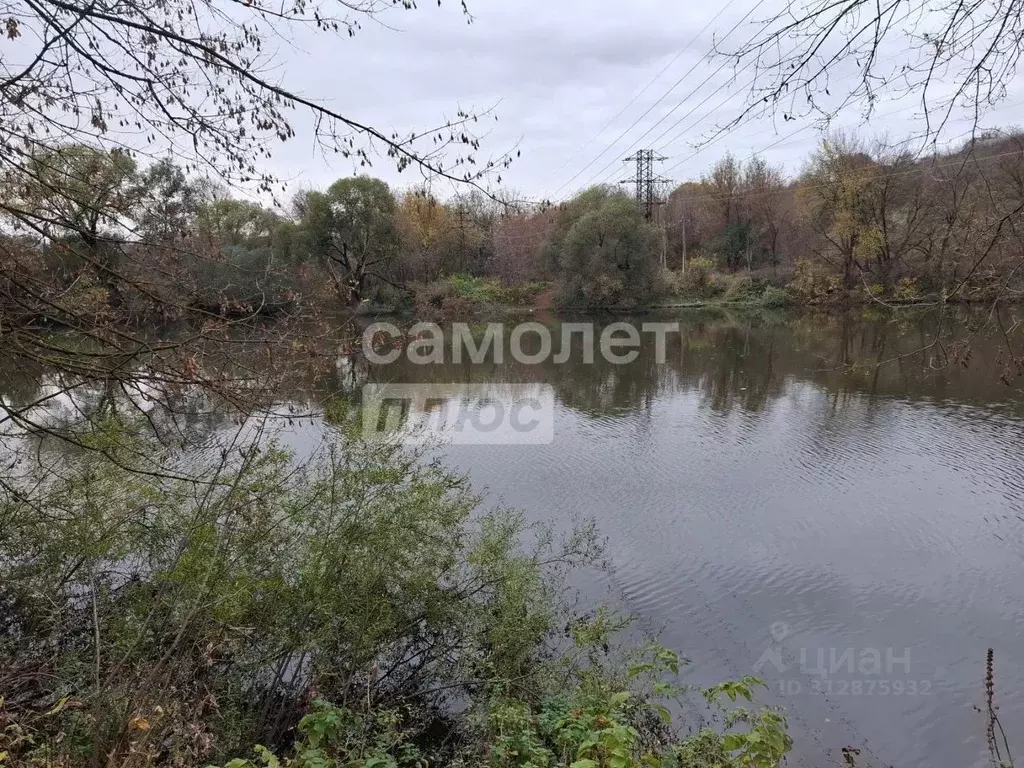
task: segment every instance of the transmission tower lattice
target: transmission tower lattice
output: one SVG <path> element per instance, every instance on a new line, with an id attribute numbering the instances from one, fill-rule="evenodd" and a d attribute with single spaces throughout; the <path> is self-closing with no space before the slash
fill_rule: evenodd
<path id="1" fill-rule="evenodd" d="M 637 150 L 634 155 L 625 158 L 623 162 L 635 162 L 636 167 L 635 178 L 625 179 L 619 182 L 625 184 L 635 184 L 635 195 L 638 206 L 647 220 L 652 220 L 655 207 L 661 204 L 658 188 L 669 180 L 654 174 L 654 162 L 665 161 L 665 157 L 655 154 L 653 149 Z"/>

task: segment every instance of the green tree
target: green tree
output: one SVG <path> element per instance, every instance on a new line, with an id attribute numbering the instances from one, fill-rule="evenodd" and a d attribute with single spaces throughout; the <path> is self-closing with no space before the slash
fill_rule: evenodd
<path id="1" fill-rule="evenodd" d="M 15 220 L 24 227 L 52 238 L 72 236 L 80 239 L 91 256 L 96 253 L 101 241 L 107 236 L 120 236 L 138 198 L 139 184 L 135 161 L 123 152 L 114 150 L 109 152 L 83 145 L 72 145 L 35 155 L 31 160 L 31 174 L 9 209 L 16 211 Z"/>
<path id="2" fill-rule="evenodd" d="M 309 246 L 328 272 L 339 296 L 345 304 L 362 302 L 369 283 L 374 280 L 387 280 L 388 271 L 399 254 L 399 230 L 396 217 L 397 207 L 395 198 L 387 184 L 381 180 L 365 176 L 339 179 L 324 192 L 312 192 L 307 195 L 303 206 L 302 225 L 307 234 Z"/>
<path id="3" fill-rule="evenodd" d="M 259 247 L 269 245 L 273 234 L 281 222 L 280 217 L 253 201 L 225 197 L 211 201 L 200 207 L 197 214 L 197 223 L 199 231 L 212 243 L 221 246 L 238 246 Z"/>
<path id="4" fill-rule="evenodd" d="M 182 168 L 168 157 L 152 164 L 141 173 L 138 206 L 134 216 L 137 223 L 137 233 L 148 242 L 167 243 L 182 239 L 193 230 L 200 209 L 208 192 L 208 184 L 189 179 Z"/>
<path id="5" fill-rule="evenodd" d="M 542 250 L 542 257 L 558 282 L 558 300 L 564 305 L 601 307 L 638 305 L 651 298 L 656 291 L 658 269 L 657 262 L 657 233 L 653 225 L 646 221 L 631 198 L 604 187 L 595 187 L 580 194 L 560 212 L 552 235 Z"/>
<path id="6" fill-rule="evenodd" d="M 725 257 L 727 266 L 731 268 L 737 268 L 744 260 L 749 265 L 752 247 L 751 228 L 749 221 L 734 221 L 727 225 L 721 237 L 720 249 Z"/>

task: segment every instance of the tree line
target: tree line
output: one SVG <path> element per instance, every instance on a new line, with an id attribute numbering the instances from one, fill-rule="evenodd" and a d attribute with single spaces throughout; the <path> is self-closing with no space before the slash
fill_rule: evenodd
<path id="1" fill-rule="evenodd" d="M 166 313 L 198 306 L 219 314 L 258 313 L 277 309 L 302 297 L 354 306 L 387 289 L 401 290 L 408 283 L 433 281 L 452 274 L 498 274 L 512 283 L 533 274 L 518 223 L 525 217 L 500 199 L 475 190 L 443 203 L 423 188 L 397 192 L 382 181 L 368 176 L 343 177 L 323 190 L 301 190 L 287 205 L 270 207 L 232 194 L 224 184 L 189 176 L 183 167 L 166 158 L 142 168 L 128 153 L 72 144 L 34 157 L 30 181 L 1 187 L 5 211 L 30 212 L 32 218 L 6 214 L 0 236 L 5 254 L 1 306 L 10 323 L 45 316 L 55 302 L 71 305 L 84 301 L 140 318 L 147 311 Z M 333 296 L 323 296 L 325 285 Z"/>
<path id="2" fill-rule="evenodd" d="M 871 302 L 1015 300 L 1021 296 L 1024 196 L 1024 135 L 1014 130 L 982 133 L 950 151 L 921 155 L 883 141 L 869 142 L 841 133 L 828 135 L 811 151 L 799 173 L 791 176 L 756 155 L 743 160 L 728 152 L 695 181 L 684 182 L 670 192 L 652 221 L 583 217 L 578 210 L 599 197 L 625 202 L 621 192 L 609 187 L 587 190 L 556 208 L 540 264 L 567 304 L 643 304 L 660 299 L 767 298 L 800 304 Z M 585 247 L 579 238 L 592 238 Z"/>
<path id="3" fill-rule="evenodd" d="M 4 216 L 0 301 L 8 324 L 52 317 L 55 306 L 136 319 L 173 318 L 197 309 L 222 317 L 270 314 L 298 306 L 393 306 L 449 296 L 423 287 L 460 276 L 488 279 L 505 286 L 551 282 L 557 303 L 583 307 L 638 306 L 671 297 L 709 298 L 730 290 L 739 275 L 786 289 L 792 301 L 905 300 L 933 295 L 949 301 L 1019 297 L 1024 201 L 1024 135 L 993 131 L 947 153 L 924 157 L 840 135 L 823 140 L 794 179 L 756 155 L 745 162 L 727 153 L 697 181 L 685 182 L 671 192 L 653 220 L 646 221 L 627 193 L 609 186 L 591 188 L 558 205 L 524 203 L 474 190 L 443 201 L 425 188 L 395 190 L 372 176 L 343 177 L 325 189 L 300 191 L 287 206 L 272 207 L 231 194 L 227 186 L 192 176 L 168 158 L 142 167 L 127 153 L 73 144 L 34 156 L 28 183 L 3 186 L 4 210 L 30 212 L 32 226 L 17 216 Z"/>
<path id="4" fill-rule="evenodd" d="M 789 179 L 757 157 L 745 163 L 727 154 L 699 182 L 683 184 L 670 195 L 665 213 L 669 228 L 670 262 L 684 268 L 684 254 L 709 259 L 722 270 L 769 270 L 796 284 L 797 293 L 808 296 L 841 295 L 859 291 L 868 296 L 927 294 L 958 300 L 1019 296 L 1020 229 L 1024 198 L 1024 145 L 1020 133 L 993 131 L 966 142 L 954 151 L 921 157 L 880 142 L 871 144 L 840 134 L 829 137 L 811 154 L 798 177 Z"/>

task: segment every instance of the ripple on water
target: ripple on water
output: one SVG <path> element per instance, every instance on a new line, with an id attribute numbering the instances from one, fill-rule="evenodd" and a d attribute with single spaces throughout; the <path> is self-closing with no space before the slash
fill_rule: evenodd
<path id="1" fill-rule="evenodd" d="M 679 388 L 659 394 L 642 409 L 598 415 L 558 407 L 554 444 L 528 450 L 510 448 L 464 451 L 458 463 L 509 501 L 545 519 L 593 516 L 609 540 L 609 582 L 627 611 L 642 615 L 650 628 L 664 629 L 664 641 L 696 661 L 688 679 L 702 682 L 758 672 L 774 687 L 765 695 L 788 705 L 798 738 L 798 764 L 815 765 L 836 762 L 838 746 L 861 746 L 876 764 L 933 766 L 939 754 L 951 764 L 970 765 L 984 753 L 983 725 L 970 705 L 981 703 L 985 648 L 997 647 L 1000 698 L 1006 719 L 1024 718 L 1024 670 L 1013 661 L 1024 619 L 1024 457 L 1020 454 L 1021 420 L 1010 412 L 938 402 L 835 395 L 796 379 L 758 410 L 712 407 L 699 389 Z M 815 689 L 817 653 L 842 655 L 847 649 L 910 659 L 884 675 L 831 673 L 832 690 Z M 838 686 L 860 678 L 877 686 L 872 695 L 850 695 Z M 757 664 L 764 653 L 779 648 L 783 669 Z M 879 695 L 877 682 L 902 683 L 901 694 Z M 777 687 L 789 681 L 798 687 L 796 694 Z"/>

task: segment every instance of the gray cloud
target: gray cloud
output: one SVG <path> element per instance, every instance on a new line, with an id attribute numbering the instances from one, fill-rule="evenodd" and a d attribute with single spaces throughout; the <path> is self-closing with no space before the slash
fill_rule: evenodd
<path id="1" fill-rule="evenodd" d="M 722 6 L 635 0 L 629 3 L 600 0 L 470 0 L 474 23 L 467 24 L 456 1 L 445 0 L 444 6 L 386 13 L 382 25 L 369 21 L 355 38 L 341 41 L 308 34 L 281 51 L 281 75 L 288 83 L 340 111 L 384 130 L 405 133 L 436 125 L 459 108 L 484 109 L 497 104 L 498 122 L 491 121 L 480 158 L 499 154 L 521 141 L 522 156 L 506 174 L 505 183 L 534 198 L 559 190 L 563 197 L 587 181 L 622 177 L 621 158 L 637 144 L 645 146 L 692 109 L 693 113 L 660 141 L 678 137 L 663 149 L 670 167 L 693 154 L 692 144 L 740 109 L 747 75 L 724 71 L 702 84 L 722 61 L 702 61 L 714 42 L 750 8 L 750 2 L 735 2 L 709 30 L 687 45 Z M 671 171 L 675 179 L 693 178 L 728 149 L 741 158 L 766 147 L 765 157 L 794 171 L 818 139 L 812 129 L 782 141 L 796 126 L 766 119 L 741 127 Z M 298 140 L 283 145 L 274 156 L 273 170 L 298 185 L 322 186 L 354 169 L 350 162 L 316 156 L 311 142 L 312 127 L 306 115 L 297 115 Z M 865 132 L 898 136 L 913 129 L 912 108 L 881 104 L 878 117 Z M 370 171 L 396 185 L 415 183 L 418 176 L 397 173 L 384 157 Z M 671 60 L 671 67 L 594 141 L 594 136 Z M 754 34 L 753 26 L 743 26 L 727 43 L 739 43 Z M 613 146 L 608 145 L 649 108 L 651 112 Z M 606 153 L 570 184 L 565 183 L 606 148 Z M 995 122 L 1010 122 L 1019 109 L 997 113 Z M 757 15 L 763 17 L 784 0 L 765 2 Z M 694 71 L 666 96 L 670 86 L 696 64 Z M 860 118 L 854 109 L 842 124 L 856 126 Z M 444 184 L 437 189 L 443 194 L 452 191 Z"/>

